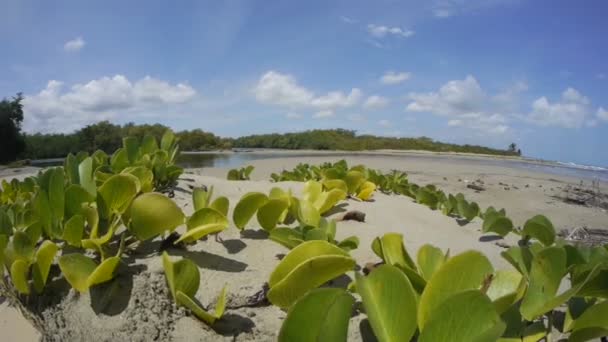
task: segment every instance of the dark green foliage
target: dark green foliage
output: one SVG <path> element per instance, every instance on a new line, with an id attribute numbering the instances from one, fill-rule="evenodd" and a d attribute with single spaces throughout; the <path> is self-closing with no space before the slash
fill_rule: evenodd
<path id="1" fill-rule="evenodd" d="M 0 103 L 0 163 L 5 163 L 16 159 L 23 152 L 25 145 L 23 134 L 21 132 L 21 124 L 23 120 L 23 106 L 21 102 L 24 99 L 20 93 L 10 100 L 4 98 Z"/>
<path id="2" fill-rule="evenodd" d="M 380 137 L 371 135 L 356 135 L 355 131 L 342 129 L 331 129 L 329 130 L 312 130 L 295 133 L 254 135 L 237 138 L 233 143 L 233 147 L 260 148 L 297 149 L 330 150 L 369 150 L 388 149 L 411 150 L 424 150 L 440 152 L 462 152 L 501 155 L 517 155 L 517 151 L 513 150 L 509 151 L 473 145 L 458 145 L 435 141 L 427 137 L 409 138 Z"/>

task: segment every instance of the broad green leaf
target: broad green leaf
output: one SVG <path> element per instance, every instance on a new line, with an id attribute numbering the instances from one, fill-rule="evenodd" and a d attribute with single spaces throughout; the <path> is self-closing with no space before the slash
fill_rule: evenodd
<path id="1" fill-rule="evenodd" d="M 396 267 L 389 265 L 383 265 L 373 270 L 366 278 L 356 273 L 356 283 L 357 291 L 361 296 L 364 308 L 376 337 L 380 342 L 391 341 L 409 341 L 417 330 L 417 295 L 407 277 Z"/>
<path id="2" fill-rule="evenodd" d="M 20 293 L 25 295 L 30 294 L 30 288 L 28 282 L 29 267 L 29 263 L 22 259 L 18 259 L 12 263 L 10 269 L 11 279 L 14 286 L 18 291 Z"/>
<path id="3" fill-rule="evenodd" d="M 50 170 L 49 188 L 48 189 L 49 203 L 52 215 L 54 219 L 58 220 L 62 220 L 64 215 L 65 201 L 64 183 L 65 181 L 63 168 L 57 167 Z"/>
<path id="4" fill-rule="evenodd" d="M 532 253 L 529 248 L 526 247 L 514 246 L 505 251 L 501 252 L 501 256 L 517 269 L 521 273 L 526 277 L 529 273 L 533 257 Z"/>
<path id="5" fill-rule="evenodd" d="M 87 203 L 93 202 L 95 198 L 88 193 L 83 187 L 77 184 L 72 184 L 66 189 L 65 196 L 65 217 L 72 217 L 73 215 L 80 214 L 82 209 L 82 204 Z"/>
<path id="6" fill-rule="evenodd" d="M 44 231 L 48 237 L 54 237 L 53 232 L 51 227 L 52 223 L 51 211 L 50 206 L 46 192 L 41 188 L 38 193 L 33 200 L 33 208 L 37 215 L 39 221 Z"/>
<path id="7" fill-rule="evenodd" d="M 103 199 L 105 204 L 113 213 L 122 214 L 127 208 L 132 199 L 134 198 L 138 191 L 137 189 L 139 180 L 136 177 L 130 174 L 116 174 L 110 178 L 99 187 L 99 194 Z"/>
<path id="8" fill-rule="evenodd" d="M 110 164 L 111 168 L 114 173 L 118 173 L 129 166 L 129 160 L 127 151 L 123 148 L 120 148 L 115 151 L 110 160 Z"/>
<path id="9" fill-rule="evenodd" d="M 284 227 L 279 227 L 281 228 L 276 228 L 270 231 L 269 236 L 270 239 L 290 249 L 294 248 L 302 242 L 304 238 L 302 233 L 290 228 Z"/>
<path id="10" fill-rule="evenodd" d="M 547 329 L 544 324 L 544 322 L 534 322 L 523 329 L 522 333 L 523 337 L 521 340 L 523 342 L 535 342 L 542 341 L 546 337 L 547 333 Z"/>
<path id="11" fill-rule="evenodd" d="M 208 191 L 207 191 L 203 188 L 198 188 L 198 187 L 193 189 L 192 198 L 193 200 L 194 210 L 197 211 L 208 206 L 213 193 L 213 187 L 210 187 Z"/>
<path id="12" fill-rule="evenodd" d="M 405 248 L 403 241 L 403 235 L 398 233 L 388 233 L 372 242 L 378 244 L 381 257 L 387 264 L 402 267 L 400 268 L 407 267 L 416 271 L 416 266 L 413 260 Z"/>
<path id="13" fill-rule="evenodd" d="M 375 183 L 369 181 L 365 181 L 361 186 L 358 191 L 357 197 L 362 200 L 366 201 L 370 199 L 376 189 L 376 184 L 373 184 Z"/>
<path id="14" fill-rule="evenodd" d="M 443 253 L 441 249 L 428 244 L 424 244 L 418 251 L 417 256 L 417 262 L 420 273 L 427 282 L 437 270 L 443 265 L 447 258 L 447 256 Z"/>
<path id="15" fill-rule="evenodd" d="M 220 212 L 214 209 L 209 207 L 210 208 L 203 208 L 195 212 L 186 222 L 188 230 L 194 229 L 201 226 L 211 224 L 220 224 L 226 227 L 229 225 L 228 219 Z"/>
<path id="16" fill-rule="evenodd" d="M 308 291 L 315 288 L 336 277 L 354 268 L 355 262 L 348 254 L 341 249 L 325 241 L 314 240 L 305 242 L 291 250 L 281 261 L 272 273 L 269 282 L 270 289 L 267 295 L 270 302 L 277 306 L 284 308 L 291 306 L 294 302 L 300 298 Z"/>
<path id="17" fill-rule="evenodd" d="M 319 211 L 315 208 L 313 204 L 307 201 L 294 202 L 297 203 L 297 215 L 298 221 L 304 225 L 314 227 L 318 227 L 321 217 Z"/>
<path id="18" fill-rule="evenodd" d="M 263 205 L 258 209 L 257 214 L 257 218 L 259 225 L 267 231 L 270 231 L 275 228 L 284 212 L 288 209 L 288 204 L 287 200 L 283 199 L 270 199 Z"/>
<path id="19" fill-rule="evenodd" d="M 88 276 L 87 281 L 87 287 L 92 287 L 92 286 L 106 282 L 114 278 L 115 271 L 120 261 L 120 256 L 113 256 L 105 260 L 98 266 L 94 269 L 92 273 Z"/>
<path id="20" fill-rule="evenodd" d="M 166 130 L 161 139 L 160 148 L 165 151 L 169 151 L 174 143 L 176 139 L 174 133 L 170 130 Z"/>
<path id="21" fill-rule="evenodd" d="M 337 246 L 347 251 L 353 250 L 358 248 L 359 244 L 359 238 L 356 236 L 351 236 L 344 239 L 337 244 Z"/>
<path id="22" fill-rule="evenodd" d="M 226 196 L 222 196 L 217 198 L 208 206 L 211 208 L 216 210 L 226 216 L 228 215 L 229 205 L 229 200 Z"/>
<path id="23" fill-rule="evenodd" d="M 356 193 L 359 188 L 365 181 L 364 174 L 358 171 L 349 171 L 346 175 L 344 179 L 344 180 L 346 184 L 348 193 L 352 194 Z"/>
<path id="24" fill-rule="evenodd" d="M 493 232 L 498 234 L 503 237 L 507 235 L 508 233 L 512 231 L 513 227 L 513 223 L 510 219 L 495 212 L 490 214 L 486 213 L 484 216 L 482 231 L 485 233 L 489 232 Z"/>
<path id="25" fill-rule="evenodd" d="M 134 167 L 128 167 L 124 169 L 121 173 L 129 174 L 134 176 L 138 179 L 140 188 L 138 191 L 145 192 L 149 192 L 153 190 L 153 186 L 154 176 L 152 171 L 146 167 L 140 166 Z"/>
<path id="26" fill-rule="evenodd" d="M 536 239 L 546 246 L 549 246 L 553 244 L 555 240 L 555 231 L 553 226 L 549 219 L 542 215 L 537 215 L 527 221 L 524 225 L 522 235 L 531 237 Z"/>
<path id="27" fill-rule="evenodd" d="M 5 250 L 9 242 L 8 236 L 0 234 L 0 277 L 4 277 L 5 261 Z"/>
<path id="28" fill-rule="evenodd" d="M 497 340 L 502 334 L 505 328 L 505 324 L 501 320 L 492 303 L 488 297 L 476 290 L 469 290 L 458 293 L 455 293 L 446 299 L 436 308 L 421 332 L 418 341 L 423 342 L 463 342 L 476 341 L 480 342 L 485 341 L 492 342 Z"/>
<path id="29" fill-rule="evenodd" d="M 304 186 L 302 193 L 303 194 L 302 199 L 306 201 L 314 203 L 319 197 L 321 195 L 322 191 L 322 184 L 316 181 L 310 180 L 305 183 Z"/>
<path id="30" fill-rule="evenodd" d="M 131 164 L 135 163 L 138 157 L 139 149 L 139 143 L 137 138 L 133 137 L 124 137 L 123 140 L 123 148 L 126 150 L 129 162 Z"/>
<path id="31" fill-rule="evenodd" d="M 585 340 L 580 337 L 587 338 L 592 335 L 596 338 L 608 335 L 608 301 L 603 301 L 589 308 L 578 318 L 573 322 L 572 327 L 573 332 L 570 340 Z"/>
<path id="32" fill-rule="evenodd" d="M 493 273 L 493 268 L 490 262 L 484 255 L 477 251 L 466 251 L 449 259 L 436 271 L 428 282 L 421 296 L 419 304 L 418 323 L 419 328 L 423 330 L 426 324 L 434 315 L 435 310 L 447 299 L 456 293 L 471 289 L 476 289 L 480 288 L 486 278 Z"/>
<path id="33" fill-rule="evenodd" d="M 83 236 L 85 224 L 85 218 L 81 215 L 74 215 L 64 224 L 63 239 L 70 245 L 76 247 L 81 247 L 81 241 Z"/>
<path id="34" fill-rule="evenodd" d="M 215 311 L 215 317 L 219 319 L 224 313 L 226 307 L 227 293 L 227 286 L 225 285 L 222 289 L 218 298 L 216 302 Z"/>
<path id="35" fill-rule="evenodd" d="M 525 280 L 519 272 L 514 270 L 498 270 L 493 276 L 490 285 L 487 290 L 486 294 L 494 303 L 496 311 L 500 314 L 504 313 L 506 310 L 523 296 L 526 285 Z"/>
<path id="36" fill-rule="evenodd" d="M 172 295 L 177 302 L 180 302 L 177 297 L 177 292 L 181 292 L 188 297 L 193 297 L 198 290 L 200 283 L 200 273 L 198 268 L 195 263 L 188 259 L 184 258 L 176 262 L 172 262 L 166 252 L 163 252 L 163 264 L 167 281 Z"/>
<path id="37" fill-rule="evenodd" d="M 478 205 L 474 202 L 469 203 L 462 197 L 457 197 L 457 207 L 459 215 L 469 221 L 473 220 L 479 213 L 480 210 Z"/>
<path id="38" fill-rule="evenodd" d="M 421 187 L 416 194 L 416 202 L 423 204 L 427 206 L 432 209 L 437 209 L 438 199 L 434 192 L 433 192 L 429 189 L 425 187 Z"/>
<path id="39" fill-rule="evenodd" d="M 240 180 L 239 177 L 239 173 L 237 169 L 230 169 L 228 173 L 227 174 L 227 180 L 237 181 Z"/>
<path id="40" fill-rule="evenodd" d="M 281 327 L 278 339 L 279 342 L 305 342 L 328 341 L 346 341 L 347 337 L 349 321 L 354 303 L 354 299 L 349 293 L 342 289 L 332 288 L 325 288 L 312 290 L 294 304 L 290 309 Z"/>
<path id="41" fill-rule="evenodd" d="M 592 328 L 581 329 L 573 332 L 568 338 L 568 342 L 577 342 L 590 341 L 602 337 L 608 336 L 608 329 L 602 328 L 594 327 Z"/>
<path id="42" fill-rule="evenodd" d="M 349 190 L 346 184 L 343 180 L 339 179 L 327 179 L 323 181 L 323 185 L 327 190 L 338 189 L 344 191 L 345 193 Z"/>
<path id="43" fill-rule="evenodd" d="M 129 228 L 139 240 L 144 241 L 154 237 L 166 231 L 172 231 L 178 226 L 184 223 L 184 215 L 180 208 L 170 199 L 159 193 L 152 192 L 143 194 L 133 200 L 130 209 L 130 215 L 131 221 Z"/>
<path id="44" fill-rule="evenodd" d="M 265 194 L 257 192 L 251 192 L 244 195 L 236 205 L 234 209 L 233 216 L 233 220 L 237 228 L 244 229 L 246 225 L 259 208 L 263 206 L 269 199 Z"/>
<path id="45" fill-rule="evenodd" d="M 87 157 L 79 164 L 78 168 L 80 184 L 91 196 L 96 197 L 96 186 L 95 181 L 93 177 L 93 161 L 91 157 Z"/>
<path id="46" fill-rule="evenodd" d="M 69 153 L 65 160 L 64 164 L 64 168 L 70 184 L 79 184 L 79 180 L 78 165 L 79 163 L 75 156 L 71 153 Z"/>
<path id="47" fill-rule="evenodd" d="M 328 236 L 325 230 L 318 228 L 314 228 L 306 231 L 304 235 L 304 240 L 319 240 L 328 241 Z"/>
<path id="48" fill-rule="evenodd" d="M 33 261 L 35 250 L 35 243 L 29 239 L 28 235 L 23 232 L 16 231 L 6 247 L 4 252 L 7 263 L 7 267 L 10 267 L 14 261 L 19 260 L 23 260 L 28 264 Z"/>
<path id="49" fill-rule="evenodd" d="M 59 258 L 59 266 L 64 277 L 73 288 L 80 292 L 85 292 L 89 289 L 88 278 L 95 270 L 97 266 L 93 260 L 81 254 L 68 254 L 64 255 Z"/>
<path id="50" fill-rule="evenodd" d="M 200 239 L 208 235 L 220 232 L 228 227 L 224 224 L 219 224 L 215 223 L 213 224 L 208 224 L 200 226 L 190 229 L 179 238 L 179 239 L 174 242 L 177 243 L 184 241 L 192 241 Z"/>
<path id="51" fill-rule="evenodd" d="M 32 276 L 35 290 L 39 295 L 42 291 L 46 283 L 51 265 L 58 250 L 58 248 L 56 244 L 48 240 L 43 242 L 36 252 L 35 261 L 32 268 Z"/>
<path id="52" fill-rule="evenodd" d="M 142 154 L 151 154 L 157 150 L 158 149 L 158 145 L 155 137 L 151 135 L 145 135 L 143 138 L 140 148 Z"/>
<path id="53" fill-rule="evenodd" d="M 320 214 L 323 214 L 332 208 L 340 201 L 344 200 L 347 195 L 345 191 L 338 189 L 331 189 L 330 191 L 324 192 L 319 195 L 314 203 L 314 205 Z"/>

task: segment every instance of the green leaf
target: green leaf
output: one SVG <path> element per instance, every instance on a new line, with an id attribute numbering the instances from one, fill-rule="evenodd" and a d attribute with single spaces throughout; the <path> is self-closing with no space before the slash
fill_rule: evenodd
<path id="1" fill-rule="evenodd" d="M 34 288 L 37 293 L 41 293 L 46 283 L 51 265 L 58 250 L 58 248 L 56 244 L 48 240 L 43 242 L 39 248 L 36 253 L 35 259 L 35 263 L 33 264 L 32 275 L 34 284 Z"/>
<path id="2" fill-rule="evenodd" d="M 114 153 L 111 158 L 110 163 L 111 168 L 114 173 L 118 173 L 120 172 L 129 166 L 129 162 L 128 155 L 127 151 L 123 148 L 118 148 Z"/>
<path id="3" fill-rule="evenodd" d="M 87 281 L 87 287 L 89 288 L 95 285 L 103 283 L 108 281 L 114 278 L 115 271 L 120 261 L 120 256 L 114 256 L 104 260 L 101 264 L 94 269 L 92 273 L 88 276 Z"/>
<path id="4" fill-rule="evenodd" d="M 365 181 L 360 187 L 358 190 L 358 195 L 357 193 L 356 197 L 364 201 L 370 200 L 373 194 L 376 189 L 376 184 L 373 184 L 375 183 L 369 181 Z"/>
<path id="5" fill-rule="evenodd" d="M 200 273 L 198 268 L 195 263 L 188 259 L 184 258 L 176 262 L 172 262 L 166 252 L 163 252 L 163 266 L 165 271 L 165 275 L 172 295 L 175 300 L 180 303 L 177 297 L 177 293 L 181 292 L 188 297 L 193 297 L 198 290 L 200 283 Z"/>
<path id="6" fill-rule="evenodd" d="M 493 268 L 490 262 L 484 255 L 477 251 L 466 251 L 449 259 L 436 271 L 428 282 L 421 296 L 419 304 L 418 321 L 418 326 L 423 330 L 425 325 L 434 315 L 435 310 L 447 299 L 454 294 L 471 289 L 478 289 L 487 277 L 493 273 Z"/>
<path id="7" fill-rule="evenodd" d="M 22 259 L 18 259 L 12 263 L 10 269 L 11 279 L 15 288 L 17 289 L 19 293 L 27 295 L 30 294 L 30 288 L 28 282 L 29 267 L 29 263 Z"/>
<path id="8" fill-rule="evenodd" d="M 389 265 L 383 265 L 373 270 L 366 278 L 356 273 L 356 282 L 357 292 L 361 295 L 364 307 L 375 335 L 379 341 L 409 341 L 417 330 L 416 318 L 417 314 L 417 295 L 407 277 L 396 267 Z"/>
<path id="9" fill-rule="evenodd" d="M 129 174 L 134 176 L 138 179 L 140 187 L 139 191 L 145 192 L 149 192 L 153 190 L 154 175 L 152 171 L 146 167 L 140 166 L 135 167 L 128 167 L 124 169 L 121 173 Z"/>
<path id="10" fill-rule="evenodd" d="M 213 193 L 213 187 L 210 187 L 208 192 L 203 188 L 194 188 L 192 195 L 193 202 L 194 206 L 194 210 L 197 211 L 208 206 Z"/>
<path id="11" fill-rule="evenodd" d="M 542 215 L 537 215 L 527 221 L 524 225 L 522 235 L 531 237 L 536 239 L 546 246 L 549 246 L 553 244 L 555 240 L 555 231 L 553 226 L 549 219 Z"/>
<path id="12" fill-rule="evenodd" d="M 474 202 L 469 203 L 464 199 L 465 198 L 460 196 L 456 198 L 457 202 L 457 207 L 459 215 L 469 221 L 473 220 L 479 213 L 480 210 L 478 204 Z"/>
<path id="13" fill-rule="evenodd" d="M 346 184 L 348 193 L 350 194 L 354 194 L 365 181 L 365 179 L 363 173 L 358 171 L 349 171 L 346 175 L 344 179 L 344 181 Z"/>
<path id="14" fill-rule="evenodd" d="M 349 321 L 354 303 L 354 299 L 349 293 L 342 289 L 332 288 L 325 288 L 312 290 L 295 303 L 290 309 L 281 327 L 278 339 L 279 342 L 305 342 L 328 341 L 346 341 L 347 337 Z"/>
<path id="15" fill-rule="evenodd" d="M 508 218 L 499 214 L 496 212 L 490 214 L 486 213 L 484 216 L 484 219 L 482 229 L 483 233 L 492 232 L 496 233 L 501 236 L 505 236 L 513 230 L 513 225 L 512 221 Z"/>
<path id="16" fill-rule="evenodd" d="M 532 253 L 529 248 L 517 246 L 518 247 L 511 247 L 507 250 L 502 252 L 501 256 L 517 269 L 521 273 L 526 276 L 528 275 L 530 270 L 533 257 Z"/>
<path id="17" fill-rule="evenodd" d="M 376 249 L 380 251 L 380 256 L 387 264 L 401 267 L 402 268 L 406 267 L 416 271 L 416 266 L 406 249 L 403 243 L 403 235 L 398 233 L 388 233 L 377 239 L 373 243 L 377 244 Z"/>
<path id="18" fill-rule="evenodd" d="M 233 220 L 237 228 L 244 229 L 246 225 L 259 208 L 263 206 L 269 199 L 265 194 L 257 192 L 251 192 L 244 195 L 236 205 L 234 209 L 233 216 Z"/>
<path id="19" fill-rule="evenodd" d="M 432 315 L 421 331 L 418 341 L 423 342 L 441 342 L 496 341 L 502 334 L 505 328 L 505 324 L 501 320 L 492 303 L 488 297 L 476 290 L 470 290 L 454 294 L 444 300 L 434 311 Z"/>
<path id="20" fill-rule="evenodd" d="M 166 130 L 161 139 L 161 141 L 160 148 L 165 151 L 169 151 L 172 147 L 176 140 L 174 133 L 170 130 Z"/>
<path id="21" fill-rule="evenodd" d="M 68 254 L 64 255 L 59 258 L 59 266 L 64 277 L 73 288 L 80 292 L 85 292 L 89 289 L 88 282 L 88 277 L 93 273 L 97 266 L 93 260 L 81 254 L 73 253 L 75 254 Z"/>
<path id="22" fill-rule="evenodd" d="M 70 245 L 76 247 L 81 247 L 81 241 L 83 236 L 85 224 L 85 218 L 81 215 L 74 215 L 64 224 L 63 239 Z"/>
<path id="23" fill-rule="evenodd" d="M 58 220 L 62 220 L 64 216 L 65 201 L 64 184 L 65 181 L 63 168 L 57 167 L 50 170 L 49 188 L 48 190 L 49 202 L 51 213 L 54 219 Z"/>
<path id="24" fill-rule="evenodd" d="M 312 180 L 305 182 L 302 194 L 303 201 L 304 200 L 313 203 L 318 199 L 322 192 L 322 184 L 316 181 Z"/>
<path id="25" fill-rule="evenodd" d="M 281 228 L 276 228 L 270 231 L 269 236 L 270 239 L 290 249 L 294 248 L 302 242 L 304 238 L 301 232 L 295 230 L 290 228 L 284 227 L 279 227 Z"/>
<path id="26" fill-rule="evenodd" d="M 208 235 L 220 232 L 224 230 L 227 226 L 223 224 L 214 223 L 212 224 L 208 224 L 196 227 L 197 228 L 190 229 L 177 240 L 175 242 L 176 244 L 183 241 L 192 241 L 200 239 Z"/>
<path id="27" fill-rule="evenodd" d="M 339 202 L 345 199 L 347 195 L 345 191 L 338 189 L 332 189 L 326 192 L 323 192 L 319 195 L 314 203 L 315 208 L 317 209 L 320 214 L 323 214 L 335 206 Z"/>
<path id="28" fill-rule="evenodd" d="M 93 177 L 93 161 L 91 157 L 87 157 L 79 164 L 78 168 L 80 184 L 91 196 L 96 197 L 96 186 L 95 181 Z"/>
<path id="29" fill-rule="evenodd" d="M 344 239 L 337 244 L 338 246 L 339 247 L 347 251 L 353 250 L 358 248 L 359 244 L 359 238 L 356 236 L 351 236 Z"/>
<path id="30" fill-rule="evenodd" d="M 226 216 L 228 215 L 229 207 L 229 200 L 226 196 L 222 196 L 217 198 L 211 203 L 209 207 L 216 210 Z"/>
<path id="31" fill-rule="evenodd" d="M 299 222 L 306 226 L 318 227 L 321 217 L 319 211 L 315 208 L 313 204 L 307 201 L 295 201 L 297 208 L 297 218 Z"/>
<path id="32" fill-rule="evenodd" d="M 81 213 L 82 208 L 82 204 L 87 203 L 92 203 L 95 198 L 88 193 L 83 187 L 77 184 L 72 184 L 66 189 L 65 196 L 65 217 L 71 217 L 74 215 Z"/>
<path id="33" fill-rule="evenodd" d="M 141 154 L 151 154 L 157 150 L 158 149 L 158 145 L 155 137 L 151 135 L 145 135 L 140 146 Z"/>
<path id="34" fill-rule="evenodd" d="M 132 201 L 130 212 L 131 221 L 129 228 L 131 231 L 139 240 L 144 241 L 154 237 L 166 231 L 172 231 L 178 226 L 184 223 L 184 215 L 180 208 L 170 199 L 159 193 L 150 192 L 140 195 Z"/>
<path id="35" fill-rule="evenodd" d="M 608 334 L 608 301 L 603 301 L 589 308 L 578 318 L 573 323 L 572 328 L 573 332 L 570 340 L 585 340 L 580 337 L 589 338 L 592 334 L 594 338 L 605 336 Z"/>
<path id="36" fill-rule="evenodd" d="M 139 181 L 135 176 L 128 174 L 116 174 L 110 178 L 99 187 L 99 193 L 103 199 L 105 204 L 113 213 L 122 214 L 126 209 L 139 190 L 137 189 Z"/>
<path id="37" fill-rule="evenodd" d="M 327 179 L 323 181 L 323 185 L 328 191 L 334 189 L 338 189 L 344 191 L 345 193 L 349 190 L 345 182 L 341 179 Z"/>
<path id="38" fill-rule="evenodd" d="M 421 187 L 416 194 L 416 202 L 423 204 L 434 210 L 435 209 L 437 208 L 438 200 L 438 199 L 434 192 L 433 192 L 425 187 Z"/>
<path id="39" fill-rule="evenodd" d="M 228 173 L 227 174 L 227 180 L 237 181 L 240 180 L 239 177 L 239 173 L 237 169 L 230 169 Z"/>
<path id="40" fill-rule="evenodd" d="M 126 150 L 129 162 L 131 164 L 135 163 L 138 157 L 139 149 L 139 143 L 137 138 L 133 137 L 124 137 L 123 140 L 123 148 Z"/>
<path id="41" fill-rule="evenodd" d="M 283 214 L 287 210 L 288 206 L 288 201 L 284 199 L 270 199 L 263 205 L 258 209 L 257 214 L 257 220 L 261 227 L 267 231 L 270 231 L 275 228 Z"/>
<path id="42" fill-rule="evenodd" d="M 418 267 L 422 276 L 427 282 L 432 276 L 444 263 L 447 259 L 447 256 L 443 253 L 441 249 L 428 244 L 424 244 L 418 251 L 417 255 L 417 259 Z"/>
<path id="43" fill-rule="evenodd" d="M 271 274 L 269 282 L 270 289 L 267 296 L 271 303 L 282 308 L 286 308 L 290 306 L 307 292 L 344 273 L 354 268 L 356 262 L 345 251 L 325 241 L 317 240 L 305 242 L 296 247 L 287 254 Z"/>
<path id="44" fill-rule="evenodd" d="M 524 278 L 518 271 L 512 270 L 499 270 L 493 275 L 491 283 L 487 290 L 486 294 L 494 303 L 496 311 L 501 314 L 508 310 L 510 306 L 520 299 L 524 295 L 524 291 L 526 287 L 526 283 Z"/>
<path id="45" fill-rule="evenodd" d="M 31 241 L 27 234 L 23 232 L 18 231 L 14 233 L 6 248 L 4 252 L 7 263 L 7 267 L 13 264 L 14 261 L 19 260 L 23 260 L 28 264 L 33 261 L 35 250 L 35 243 Z"/>

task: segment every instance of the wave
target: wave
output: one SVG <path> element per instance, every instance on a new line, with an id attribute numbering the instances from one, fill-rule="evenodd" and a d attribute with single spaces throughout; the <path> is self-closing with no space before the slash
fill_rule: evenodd
<path id="1" fill-rule="evenodd" d="M 608 168 L 603 167 L 586 165 L 578 164 L 571 162 L 560 162 L 558 161 L 557 163 L 562 166 L 567 167 L 580 169 L 596 171 L 608 171 Z"/>

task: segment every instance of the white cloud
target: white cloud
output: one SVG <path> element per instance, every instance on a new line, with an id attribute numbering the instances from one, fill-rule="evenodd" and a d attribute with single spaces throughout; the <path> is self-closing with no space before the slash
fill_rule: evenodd
<path id="1" fill-rule="evenodd" d="M 596 113 L 597 118 L 598 118 L 604 121 L 608 121 L 608 110 L 606 110 L 602 107 L 599 107 Z"/>
<path id="2" fill-rule="evenodd" d="M 389 101 L 387 98 L 377 95 L 373 95 L 369 97 L 368 97 L 364 103 L 363 106 L 364 108 L 372 110 L 379 109 L 386 107 L 389 103 Z"/>
<path id="3" fill-rule="evenodd" d="M 383 119 L 378 121 L 378 125 L 385 127 L 389 127 L 392 126 L 391 122 L 389 120 Z"/>
<path id="4" fill-rule="evenodd" d="M 537 99 L 532 103 L 532 110 L 528 116 L 529 121 L 542 126 L 558 126 L 566 128 L 574 128 L 581 127 L 585 121 L 590 111 L 589 106 L 590 102 L 589 99 L 581 94 L 576 90 L 572 88 L 568 88 L 561 94 L 561 99 L 556 102 L 552 103 L 544 96 Z"/>
<path id="5" fill-rule="evenodd" d="M 411 30 L 405 29 L 398 27 L 390 27 L 382 25 L 369 24 L 367 27 L 368 32 L 373 36 L 377 38 L 383 38 L 389 35 L 405 38 L 412 36 L 415 32 Z"/>
<path id="6" fill-rule="evenodd" d="M 307 108 L 317 110 L 324 115 L 314 117 L 328 117 L 327 112 L 333 115 L 336 110 L 346 108 L 352 107 L 358 104 L 363 95 L 360 89 L 354 88 L 347 94 L 341 91 L 332 91 L 322 95 L 317 95 L 312 91 L 305 88 L 299 85 L 293 76 L 273 71 L 269 71 L 262 76 L 254 87 L 253 92 L 256 99 L 259 103 L 286 107 L 294 109 L 299 108 Z"/>
<path id="7" fill-rule="evenodd" d="M 433 12 L 434 16 L 440 18 L 445 18 L 449 17 L 453 15 L 453 12 L 446 8 L 437 8 L 433 10 Z"/>
<path id="8" fill-rule="evenodd" d="M 411 77 L 411 73 L 407 72 L 400 72 L 388 71 L 381 77 L 380 82 L 383 84 L 388 85 L 392 85 L 401 83 L 407 80 Z"/>
<path id="9" fill-rule="evenodd" d="M 81 50 L 85 45 L 86 43 L 82 37 L 78 37 L 74 39 L 69 41 L 67 41 L 64 45 L 64 50 L 69 52 L 73 52 Z"/>
<path id="10" fill-rule="evenodd" d="M 344 23 L 351 24 L 355 24 L 359 22 L 357 20 L 350 17 L 344 16 L 340 16 L 340 18 Z"/>
<path id="11" fill-rule="evenodd" d="M 509 128 L 506 117 L 502 114 L 496 113 L 490 111 L 492 98 L 486 95 L 477 81 L 473 76 L 469 75 L 464 80 L 453 80 L 448 82 L 439 88 L 437 92 L 417 93 L 410 93 L 409 97 L 412 101 L 406 106 L 406 110 L 410 112 L 425 112 L 448 118 L 447 125 L 453 127 L 462 127 L 478 131 L 487 134 L 501 134 L 507 132 Z"/>
<path id="12" fill-rule="evenodd" d="M 485 95 L 476 79 L 469 74 L 464 80 L 453 80 L 448 82 L 441 87 L 438 92 L 418 93 L 410 93 L 409 98 L 413 101 L 408 104 L 406 110 L 414 112 L 428 112 L 439 115 L 455 115 L 479 111 L 481 110 L 485 100 Z"/>
<path id="13" fill-rule="evenodd" d="M 313 115 L 313 118 L 326 118 L 334 116 L 334 112 L 331 110 L 320 110 Z"/>
<path id="14" fill-rule="evenodd" d="M 292 112 L 289 112 L 284 116 L 288 119 L 299 119 L 303 117 L 300 114 Z"/>
<path id="15" fill-rule="evenodd" d="M 193 99 L 196 95 L 196 91 L 188 85 L 180 83 L 172 85 L 164 81 L 152 78 L 148 76 L 133 83 L 122 75 L 116 75 L 112 77 L 103 77 L 84 84 L 76 84 L 66 91 L 62 82 L 53 80 L 49 81 L 45 89 L 34 95 L 26 95 L 24 100 L 25 122 L 25 130 L 30 131 L 57 131 L 66 132 L 98 120 L 114 118 L 119 114 L 123 117 L 128 114 L 133 117 L 149 115 L 156 108 L 185 103 Z"/>

